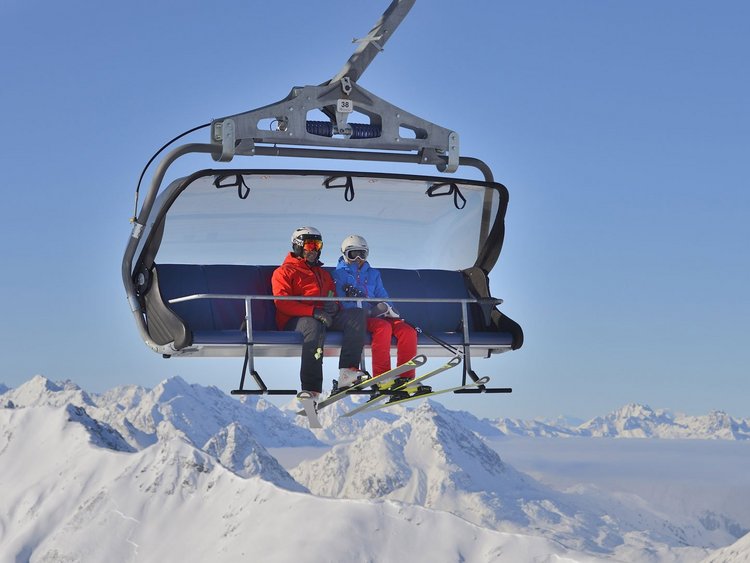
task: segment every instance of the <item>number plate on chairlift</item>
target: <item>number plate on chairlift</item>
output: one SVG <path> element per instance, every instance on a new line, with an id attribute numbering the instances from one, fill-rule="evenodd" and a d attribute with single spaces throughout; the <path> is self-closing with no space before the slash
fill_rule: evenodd
<path id="1" fill-rule="evenodd" d="M 353 102 L 348 99 L 337 99 L 337 111 L 343 113 L 349 113 L 353 112 L 354 108 Z"/>

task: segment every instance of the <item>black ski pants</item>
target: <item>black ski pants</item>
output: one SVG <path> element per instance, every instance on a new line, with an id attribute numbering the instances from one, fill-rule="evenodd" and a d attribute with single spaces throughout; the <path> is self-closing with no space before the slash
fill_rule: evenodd
<path id="1" fill-rule="evenodd" d="M 321 322 L 312 317 L 292 317 L 283 329 L 300 332 L 303 337 L 300 376 L 302 390 L 322 392 L 323 376 L 322 364 L 323 358 L 324 341 L 327 329 Z M 339 368 L 360 367 L 366 327 L 365 311 L 361 308 L 340 309 L 333 317 L 333 323 L 329 330 L 342 331 L 342 346 L 339 358 Z"/>

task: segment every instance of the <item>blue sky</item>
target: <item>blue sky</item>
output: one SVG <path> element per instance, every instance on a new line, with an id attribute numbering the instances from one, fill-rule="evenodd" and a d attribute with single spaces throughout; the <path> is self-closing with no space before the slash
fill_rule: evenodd
<path id="1" fill-rule="evenodd" d="M 522 350 L 475 364 L 498 385 L 514 387 L 513 395 L 450 397 L 445 404 L 489 417 L 595 416 L 632 401 L 697 415 L 716 408 L 737 416 L 750 416 L 750 371 L 747 356 L 750 267 L 748 212 L 750 208 L 750 78 L 748 74 L 750 6 L 745 1 L 695 2 L 538 1 L 534 2 L 419 0 L 402 26 L 359 81 L 361 85 L 393 103 L 461 134 L 462 154 L 483 159 L 511 192 L 505 248 L 490 280 L 495 296 L 505 299 L 504 311 L 523 325 L 527 340 Z M 121 287 L 120 264 L 130 228 L 135 184 L 145 162 L 166 140 L 209 119 L 266 105 L 285 97 L 293 85 L 318 84 L 334 75 L 353 51 L 351 38 L 365 36 L 389 2 L 196 2 L 62 3 L 6 1 L 0 4 L 0 96 L 3 218 L 0 334 L 5 345 L 0 380 L 13 388 L 39 372 L 53 380 L 71 379 L 91 392 L 131 383 L 152 387 L 171 375 L 229 390 L 235 386 L 240 360 L 163 360 L 140 342 Z M 257 366 L 270 381 L 276 372 L 281 386 L 295 385 L 297 361 L 265 360 Z M 205 129 L 193 140 L 206 141 Z"/>

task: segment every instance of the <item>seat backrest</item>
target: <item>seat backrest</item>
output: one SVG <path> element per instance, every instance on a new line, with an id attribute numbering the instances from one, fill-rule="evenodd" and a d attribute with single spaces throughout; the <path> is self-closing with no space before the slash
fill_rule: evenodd
<path id="1" fill-rule="evenodd" d="M 206 265 L 160 264 L 158 270 L 162 295 L 165 300 L 200 293 L 251 295 L 272 295 L 271 277 L 277 265 Z M 413 270 L 384 268 L 380 269 L 384 285 L 390 296 L 396 298 L 444 298 L 457 299 L 469 297 L 462 273 L 458 271 L 434 270 Z M 243 300 L 201 299 L 187 302 L 169 304 L 170 308 L 183 319 L 192 330 L 239 330 L 245 318 L 245 305 Z M 422 303 L 400 302 L 395 306 L 409 323 L 428 332 L 453 332 L 461 329 L 461 305 L 457 303 Z M 253 330 L 277 330 L 275 319 L 275 307 L 272 300 L 253 300 L 252 305 Z"/>
<path id="2" fill-rule="evenodd" d="M 203 294 L 271 295 L 270 278 L 275 266 L 161 264 L 157 266 L 162 294 L 165 301 L 175 298 L 195 294 Z M 169 304 L 170 308 L 184 320 L 193 331 L 232 330 L 240 330 L 245 318 L 245 304 L 243 300 L 212 299 L 199 299 L 185 302 Z M 275 319 L 275 308 L 271 300 L 253 300 L 251 307 L 254 330 L 276 330 Z"/>
<path id="3" fill-rule="evenodd" d="M 242 265 L 207 265 L 202 267 L 205 273 L 208 293 L 219 294 L 260 295 L 268 295 L 270 291 L 270 283 L 262 266 Z M 211 299 L 210 304 L 212 311 L 215 330 L 239 330 L 245 321 L 245 300 Z M 253 330 L 276 330 L 274 318 L 275 310 L 272 301 L 258 300 L 253 300 L 251 304 Z"/>
<path id="4" fill-rule="evenodd" d="M 458 271 L 436 270 L 408 270 L 384 268 L 380 270 L 385 288 L 390 296 L 396 298 L 435 298 L 460 299 L 469 297 L 465 286 L 462 273 Z M 451 332 L 460 330 L 461 316 L 461 305 L 457 303 L 414 303 L 401 302 L 394 304 L 408 322 L 428 332 Z"/>
<path id="5" fill-rule="evenodd" d="M 208 287 L 203 269 L 200 265 L 174 264 L 161 264 L 155 267 L 158 272 L 159 284 L 162 297 L 166 303 L 171 299 L 199 293 L 207 293 Z M 183 319 L 192 331 L 214 330 L 214 321 L 210 303 L 206 300 L 193 300 L 193 301 L 170 304 L 166 305 Z"/>

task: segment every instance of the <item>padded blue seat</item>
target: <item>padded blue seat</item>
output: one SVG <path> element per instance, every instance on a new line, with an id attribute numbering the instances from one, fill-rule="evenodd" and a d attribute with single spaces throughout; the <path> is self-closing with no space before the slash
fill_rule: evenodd
<path id="1" fill-rule="evenodd" d="M 209 298 L 172 303 L 168 300 L 195 294 L 256 295 L 271 295 L 271 277 L 276 265 L 205 265 L 161 264 L 157 266 L 159 289 L 163 300 L 192 332 L 191 353 L 207 355 L 240 355 L 248 343 L 244 322 L 245 318 L 245 300 Z M 442 270 L 414 270 L 383 268 L 380 273 L 391 298 L 442 299 L 463 299 L 470 298 L 462 272 Z M 460 303 L 399 302 L 394 304 L 408 322 L 454 346 L 462 346 L 464 342 L 462 319 L 462 307 Z M 275 306 L 272 300 L 255 300 L 251 301 L 252 343 L 267 355 L 292 355 L 297 353 L 302 343 L 301 335 L 293 331 L 278 331 L 275 321 Z M 469 345 L 498 352 L 510 348 L 513 342 L 512 333 L 477 330 L 472 317 L 472 306 L 468 306 Z M 330 330 L 326 336 L 326 353 L 333 354 L 342 344 L 342 333 Z M 421 348 L 435 348 L 437 343 L 422 333 L 417 341 Z M 369 333 L 365 343 L 370 344 Z"/>

